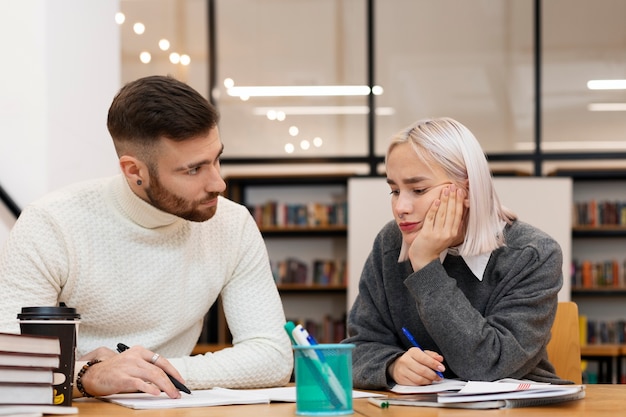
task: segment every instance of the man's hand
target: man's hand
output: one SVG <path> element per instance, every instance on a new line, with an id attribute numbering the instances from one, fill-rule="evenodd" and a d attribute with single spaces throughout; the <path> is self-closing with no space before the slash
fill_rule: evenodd
<path id="1" fill-rule="evenodd" d="M 421 349 L 413 347 L 408 350 L 391 364 L 388 369 L 388 373 L 397 384 L 404 385 L 428 385 L 435 381 L 441 380 L 434 370 L 444 372 L 445 368 L 443 364 L 443 356 L 433 351 L 422 351 Z"/>
<path id="2" fill-rule="evenodd" d="M 107 348 L 102 347 L 90 352 L 78 360 L 84 361 L 98 360 L 102 361 L 91 366 L 81 379 L 84 388 L 90 395 L 101 396 L 119 393 L 142 391 L 156 396 L 164 392 L 171 398 L 180 398 L 181 394 L 167 376 L 166 372 L 184 384 L 183 378 L 165 357 L 159 356 L 157 361 L 153 364 L 150 362 L 155 353 L 140 346 L 134 346 L 119 354 Z"/>

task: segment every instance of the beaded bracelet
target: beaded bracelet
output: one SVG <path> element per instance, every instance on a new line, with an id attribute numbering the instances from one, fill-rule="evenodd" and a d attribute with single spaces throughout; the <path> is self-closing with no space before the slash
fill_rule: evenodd
<path id="1" fill-rule="evenodd" d="M 92 361 L 88 362 L 84 365 L 83 366 L 79 372 L 76 379 L 76 385 L 78 390 L 84 398 L 85 397 L 94 397 L 94 396 L 86 392 L 83 386 L 82 382 L 82 378 L 87 370 L 93 365 L 98 363 L 102 361 L 101 360 L 95 359 Z"/>

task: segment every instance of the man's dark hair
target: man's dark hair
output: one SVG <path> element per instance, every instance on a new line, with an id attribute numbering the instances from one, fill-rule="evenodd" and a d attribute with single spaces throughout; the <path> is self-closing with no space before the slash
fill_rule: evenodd
<path id="1" fill-rule="evenodd" d="M 128 83 L 122 87 L 113 100 L 108 112 L 107 127 L 113 139 L 116 150 L 119 156 L 131 150 L 138 155 L 147 157 L 159 142 L 162 136 L 174 141 L 183 141 L 206 133 L 219 122 L 219 113 L 209 102 L 190 86 L 169 76 L 148 76 Z"/>

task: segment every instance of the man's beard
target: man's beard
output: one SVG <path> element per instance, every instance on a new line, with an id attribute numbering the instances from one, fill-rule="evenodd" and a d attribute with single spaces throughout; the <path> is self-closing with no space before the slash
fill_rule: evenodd
<path id="1" fill-rule="evenodd" d="M 217 206 L 208 207 L 200 210 L 198 207 L 201 203 L 209 201 L 218 197 L 219 193 L 208 193 L 206 197 L 199 201 L 190 201 L 178 196 L 166 188 L 161 184 L 157 173 L 150 169 L 150 186 L 145 189 L 149 202 L 155 207 L 163 211 L 177 216 L 189 221 L 198 222 L 203 222 L 213 217 L 216 212 Z"/>

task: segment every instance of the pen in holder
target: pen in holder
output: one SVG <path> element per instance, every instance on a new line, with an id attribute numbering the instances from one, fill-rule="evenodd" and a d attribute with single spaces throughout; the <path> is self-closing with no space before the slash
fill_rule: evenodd
<path id="1" fill-rule="evenodd" d="M 353 414 L 352 397 L 352 350 L 355 346 L 351 344 L 317 344 L 308 346 L 298 345 L 293 347 L 295 355 L 296 411 L 297 415 L 338 415 Z"/>

